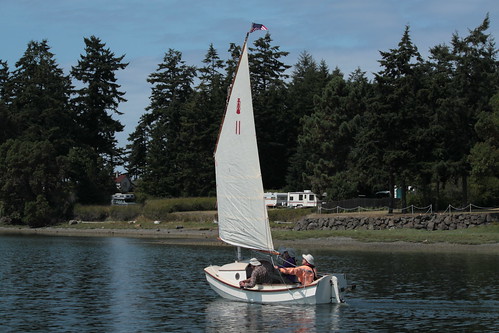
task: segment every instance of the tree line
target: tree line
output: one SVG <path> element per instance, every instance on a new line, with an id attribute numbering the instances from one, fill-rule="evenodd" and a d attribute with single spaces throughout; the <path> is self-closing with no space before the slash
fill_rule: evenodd
<path id="1" fill-rule="evenodd" d="M 416 205 L 472 202 L 483 205 L 496 205 L 499 197 L 499 83 L 497 53 L 493 36 L 487 33 L 490 23 L 488 14 L 481 24 L 463 37 L 455 33 L 449 43 L 430 47 L 428 60 L 423 58 L 410 38 L 410 27 L 406 27 L 397 46 L 380 54 L 380 70 L 370 80 L 360 68 L 345 76 L 338 67 L 330 70 L 325 61 L 318 62 L 305 50 L 292 68 L 283 59 L 289 54 L 274 45 L 270 34 L 255 40 L 250 48 L 250 64 L 256 125 L 264 186 L 267 190 L 292 191 L 309 189 L 329 200 L 347 199 L 361 195 L 371 196 L 379 191 L 401 189 L 403 205 L 408 201 Z M 135 182 L 137 194 L 148 197 L 214 196 L 215 190 L 213 152 L 231 81 L 242 49 L 232 42 L 228 49 L 228 58 L 224 61 L 211 43 L 200 68 L 186 64 L 180 51 L 169 48 L 156 70 L 146 78 L 151 87 L 150 102 L 131 135 L 125 150 L 117 147 L 115 133 L 124 130 L 119 120 L 119 103 L 126 100 L 116 81 L 116 72 L 127 68 L 123 56 L 115 56 L 98 37 L 84 38 L 86 52 L 66 76 L 57 64 L 46 41 L 29 43 L 25 53 L 11 73 L 6 62 L 0 62 L 0 189 L 1 215 L 16 223 L 27 223 L 34 226 L 48 224 L 70 216 L 74 203 L 107 203 L 114 190 L 113 173 L 122 164 Z"/>
<path id="2" fill-rule="evenodd" d="M 56 61 L 46 40 L 29 42 L 23 56 L 16 62 L 14 71 L 10 71 L 7 62 L 0 60 L 0 216 L 7 222 L 35 226 L 49 225 L 72 216 L 74 203 L 109 202 L 109 194 L 116 190 L 112 176 L 115 168 L 122 163 L 123 153 L 117 146 L 115 133 L 123 130 L 123 125 L 112 116 L 122 114 L 118 109 L 119 103 L 125 101 L 124 95 L 116 81 L 116 71 L 125 69 L 127 64 L 123 62 L 124 56 L 115 56 L 98 37 L 84 38 L 85 52 L 66 76 Z"/>

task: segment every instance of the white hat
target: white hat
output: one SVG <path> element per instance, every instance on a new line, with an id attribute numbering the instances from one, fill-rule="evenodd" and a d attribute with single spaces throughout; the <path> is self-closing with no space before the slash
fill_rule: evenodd
<path id="1" fill-rule="evenodd" d="M 255 258 L 251 258 L 249 262 L 252 266 L 260 266 L 261 264 L 262 263 Z"/>
<path id="2" fill-rule="evenodd" d="M 302 254 L 303 259 L 305 259 L 309 264 L 314 265 L 314 257 L 310 254 Z"/>

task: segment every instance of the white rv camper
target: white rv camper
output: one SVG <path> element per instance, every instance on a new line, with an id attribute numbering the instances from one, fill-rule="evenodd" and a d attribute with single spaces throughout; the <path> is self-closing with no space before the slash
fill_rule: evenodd
<path id="1" fill-rule="evenodd" d="M 288 194 L 286 193 L 266 192 L 268 193 L 264 193 L 266 207 L 286 207 L 287 205 Z"/>
<path id="2" fill-rule="evenodd" d="M 312 192 L 309 190 L 305 190 L 302 192 L 289 192 L 288 195 L 287 201 L 288 207 L 316 207 L 318 203 L 317 195 Z"/>
<path id="3" fill-rule="evenodd" d="M 130 193 L 115 193 L 115 194 L 111 196 L 111 205 L 126 205 L 135 204 L 135 195 Z"/>

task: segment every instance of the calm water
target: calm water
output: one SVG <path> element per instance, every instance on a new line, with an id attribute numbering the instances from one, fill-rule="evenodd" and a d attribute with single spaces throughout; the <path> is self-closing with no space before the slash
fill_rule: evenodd
<path id="1" fill-rule="evenodd" d="M 356 283 L 358 288 L 347 296 L 347 304 L 337 305 L 299 306 L 260 305 L 231 302 L 220 298 L 207 286 L 202 269 L 209 264 L 219 264 L 234 260 L 233 248 L 169 245 L 153 240 L 117 238 L 22 236 L 0 236 L 0 332 L 240 332 L 372 332 L 376 331 L 395 332 L 414 331 L 499 332 L 499 255 L 412 254 L 318 251 L 313 252 L 320 269 L 348 272 L 349 282 Z"/>

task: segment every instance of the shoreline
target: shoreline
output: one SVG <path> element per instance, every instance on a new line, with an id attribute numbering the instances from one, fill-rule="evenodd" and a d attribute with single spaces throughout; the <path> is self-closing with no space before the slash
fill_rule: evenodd
<path id="1" fill-rule="evenodd" d="M 217 230 L 168 229 L 83 229 L 50 227 L 42 228 L 0 227 L 0 235 L 32 235 L 55 236 L 84 237 L 123 237 L 149 239 L 165 244 L 220 246 L 230 246 L 219 240 Z M 464 253 L 493 254 L 499 255 L 499 243 L 474 245 L 446 243 L 416 243 L 399 241 L 395 242 L 363 242 L 347 237 L 329 237 L 325 238 L 315 238 L 295 240 L 274 240 L 275 248 L 286 247 L 319 250 L 324 249 L 342 251 L 407 252 Z"/>

